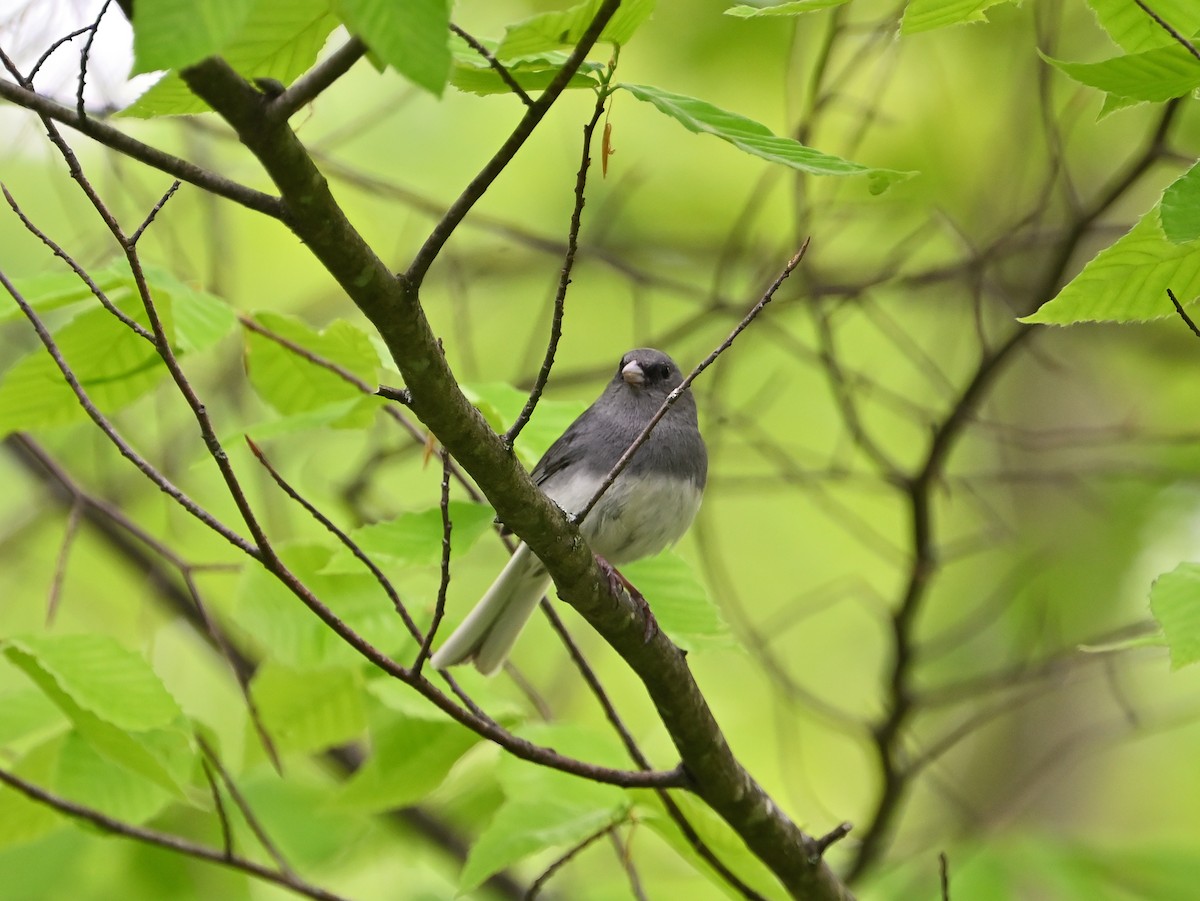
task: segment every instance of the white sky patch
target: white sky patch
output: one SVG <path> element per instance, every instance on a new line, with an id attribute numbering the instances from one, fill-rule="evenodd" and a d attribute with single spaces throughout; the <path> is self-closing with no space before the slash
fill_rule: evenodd
<path id="1" fill-rule="evenodd" d="M 104 0 L 0 0 L 0 46 L 26 76 L 49 47 L 57 40 L 96 21 Z M 85 107 L 90 113 L 99 116 L 128 105 L 158 78 L 157 74 L 128 78 L 132 62 L 132 29 L 116 3 L 110 3 L 90 48 L 83 96 Z M 79 81 L 81 54 L 87 41 L 87 34 L 82 34 L 58 47 L 38 69 L 34 84 L 38 92 L 75 107 Z M 1 153 L 43 152 L 45 148 L 39 125 L 29 129 L 30 114 L 5 103 L 0 108 L 0 134 L 4 135 Z M 11 80 L 8 72 L 0 72 L 0 77 Z"/>

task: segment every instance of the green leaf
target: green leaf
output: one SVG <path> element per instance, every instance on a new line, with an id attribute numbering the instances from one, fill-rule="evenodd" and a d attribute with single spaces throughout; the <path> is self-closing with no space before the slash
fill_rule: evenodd
<path id="1" fill-rule="evenodd" d="M 712 134 L 755 156 L 816 175 L 863 176 L 868 179 L 869 190 L 874 194 L 884 191 L 892 184 L 910 177 L 913 173 L 869 167 L 815 150 L 788 138 L 775 136 L 766 126 L 740 115 L 726 111 L 699 99 L 671 93 L 652 86 L 623 84 L 618 86 L 628 91 L 638 99 L 649 103 L 693 132 Z"/>
<path id="2" fill-rule="evenodd" d="M 823 10 L 843 5 L 849 0 L 790 0 L 792 1 L 769 6 L 739 5 L 726 9 L 724 14 L 735 17 L 744 18 L 750 18 L 780 16 L 793 16 L 815 11 Z"/>
<path id="3" fill-rule="evenodd" d="M 60 635 L 11 638 L 4 642 L 5 654 L 15 661 L 20 658 L 22 667 L 35 666 L 53 680 L 75 703 L 123 729 L 144 730 L 169 726 L 182 716 L 182 711 L 145 660 L 108 637 L 99 635 Z"/>
<path id="4" fill-rule="evenodd" d="M 340 23 L 331 10 L 333 0 L 260 0 L 251 12 L 245 23 L 221 53 L 223 59 L 247 79 L 268 78 L 288 84 L 312 66 L 331 31 Z M 165 76 L 119 115 L 144 118 L 205 112 L 210 108 L 191 92 L 178 74 L 173 73 Z"/>
<path id="5" fill-rule="evenodd" d="M 1200 63 L 1184 48 L 1176 44 L 1169 47 L 1116 57 L 1097 63 L 1078 63 L 1059 60 L 1043 55 L 1043 59 L 1076 81 L 1120 97 L 1141 101 L 1159 102 L 1188 94 L 1200 86 Z"/>
<path id="6" fill-rule="evenodd" d="M 1087 0 L 1101 26 L 1119 47 L 1128 53 L 1136 53 L 1158 47 L 1166 47 L 1177 44 L 1174 38 L 1131 0 Z M 1200 31 L 1200 5 L 1191 0 L 1154 0 L 1150 5 L 1158 15 L 1178 32 L 1187 35 L 1193 35 Z"/>
<path id="7" fill-rule="evenodd" d="M 161 70 L 181 68 L 218 53 L 246 20 L 255 0 L 138 0 L 133 9 L 134 47 L 134 62 L 131 75 Z"/>
<path id="8" fill-rule="evenodd" d="M 459 891 L 468 893 L 494 873 L 534 853 L 550 848 L 567 848 L 602 829 L 627 819 L 631 804 L 630 796 L 617 786 L 596 783 L 510 757 L 504 757 L 499 768 L 499 779 L 507 799 L 472 847 L 460 876 Z M 591 762 L 619 766 L 625 757 L 608 735 L 572 726 L 533 725 L 521 731 L 522 736 L 540 745 L 554 748 L 561 753 Z"/>
<path id="9" fill-rule="evenodd" d="M 265 420 L 242 427 L 222 438 L 226 447 L 239 443 L 244 435 L 258 442 L 263 442 L 271 439 L 324 428 L 361 430 L 370 425 L 379 409 L 388 403 L 384 398 L 368 395 L 361 395 L 356 399 L 330 403 L 312 410 Z"/>
<path id="10" fill-rule="evenodd" d="M 134 333 L 103 308 L 96 308 L 75 318 L 55 334 L 56 344 L 86 393 L 96 405 L 106 412 L 111 412 L 137 399 L 152 389 L 169 373 L 151 344 Z M 40 343 L 11 366 L 0 381 L 0 434 L 13 430 L 38 428 L 81 421 L 87 417 L 54 361 Z M 148 328 L 148 319 L 140 300 L 128 298 L 115 305 L 137 322 Z M 169 333 L 170 303 L 165 301 L 158 307 Z"/>
<path id="11" fill-rule="evenodd" d="M 271 659 L 298 669 L 362 666 L 363 659 L 274 577 L 257 565 L 250 565 L 243 572 L 235 592 L 234 617 L 237 624 Z M 387 596 L 372 576 L 362 568 L 353 573 L 329 575 L 322 571 L 329 563 L 331 550 L 324 546 L 300 543 L 284 543 L 276 547 L 290 570 L 325 604 L 345 622 L 385 652 L 414 649 L 415 645 Z"/>
<path id="12" fill-rule="evenodd" d="M 10 750 L 27 742 L 39 743 L 50 735 L 63 730 L 65 723 L 62 713 L 43 693 L 31 687 L 0 694 L 0 747 Z"/>
<path id="13" fill-rule="evenodd" d="M 318 409 L 330 404 L 361 400 L 363 391 L 338 374 L 308 359 L 300 352 L 246 328 L 246 366 L 251 384 L 262 399 L 283 414 L 294 414 Z M 344 370 L 362 382 L 374 385 L 378 376 L 379 358 L 372 342 L 363 331 L 347 321 L 338 320 L 320 333 L 295 317 L 262 312 L 255 318 L 260 324 L 289 343 Z"/>
<path id="14" fill-rule="evenodd" d="M 959 24 L 985 22 L 988 18 L 982 13 L 988 8 L 1002 2 L 1015 2 L 1015 0 L 911 0 L 905 10 L 901 25 L 901 34 L 911 34 Z"/>
<path id="15" fill-rule="evenodd" d="M 0 785 L 0 847 L 31 841 L 62 828 L 69 821 L 47 806 L 30 799 L 5 785 Z M 6 768 L 26 781 L 42 786 L 52 786 L 64 737 L 57 737 L 38 746 L 20 758 L 15 765 L 6 762 Z"/>
<path id="16" fill-rule="evenodd" d="M 1200 246 L 1172 244 L 1163 234 L 1158 223 L 1157 208 L 1141 218 L 1129 232 L 1090 261 L 1079 274 L 1054 297 L 1022 322 L 1060 325 L 1086 321 L 1145 321 L 1176 314 L 1166 292 L 1169 287 L 1185 305 L 1200 294 Z"/>
<path id="17" fill-rule="evenodd" d="M 217 296 L 179 280 L 171 272 L 152 266 L 144 266 L 144 275 L 156 304 L 169 297 L 171 322 L 174 335 L 173 347 L 179 355 L 201 352 L 214 345 L 232 331 L 237 321 L 236 315 L 231 307 Z"/>
<path id="18" fill-rule="evenodd" d="M 587 407 L 584 403 L 575 401 L 549 401 L 543 398 L 536 407 L 532 418 L 519 437 L 516 449 L 519 456 L 528 466 L 533 466 L 545 451 Z M 529 393 L 503 383 L 462 384 L 463 392 L 497 431 L 504 431 L 514 422 L 524 406 Z"/>
<path id="19" fill-rule="evenodd" d="M 349 30 L 361 39 L 385 62 L 414 83 L 439 96 L 444 90 L 450 70 L 449 27 L 449 6 L 447 0 L 408 0 L 398 3 L 393 0 L 337 0 L 338 13 Z"/>
<path id="20" fill-rule="evenodd" d="M 1160 207 L 1160 223 L 1165 236 L 1174 244 L 1184 244 L 1200 238 L 1200 163 L 1197 163 L 1167 188 L 1163 195 Z"/>
<path id="21" fill-rule="evenodd" d="M 681 808 L 690 824 L 703 841 L 727 867 L 762 897 L 771 901 L 785 901 L 789 896 L 765 865 L 748 850 L 744 842 L 706 805 L 686 793 L 675 793 L 671 796 Z M 711 869 L 696 853 L 693 843 L 682 834 L 674 820 L 667 814 L 658 798 L 649 792 L 638 792 L 639 801 L 634 816 L 637 822 L 643 823 L 660 836 L 700 873 L 711 879 Z M 713 882 L 733 898 L 743 898 L 742 893 L 734 893 L 722 882 Z"/>
<path id="22" fill-rule="evenodd" d="M 393 518 L 353 530 L 349 535 L 375 563 L 383 568 L 436 565 L 440 563 L 442 551 L 442 524 L 440 506 L 421 511 L 404 513 Z M 490 506 L 452 499 L 449 505 L 452 529 L 451 536 L 452 554 L 458 555 L 463 553 L 490 528 L 495 518 Z M 341 548 L 335 553 L 321 574 L 361 573 L 364 567 L 347 549 Z"/>
<path id="23" fill-rule="evenodd" d="M 382 810 L 408 805 L 422 799 L 440 785 L 456 762 L 481 739 L 478 735 L 440 712 L 427 709 L 413 714 L 388 712 L 382 723 L 372 729 L 372 755 L 347 783 L 339 798 L 340 805 L 370 811 Z"/>
<path id="24" fill-rule="evenodd" d="M 104 636 L 69 635 L 65 636 L 34 636 L 8 639 L 4 643 L 4 654 L 64 713 L 93 747 L 107 758 L 151 780 L 181 798 L 187 798 L 186 789 L 194 760 L 186 724 L 180 709 L 144 659 Z"/>
<path id="25" fill-rule="evenodd" d="M 255 674 L 251 688 L 262 723 L 280 751 L 316 752 L 360 738 L 367 725 L 364 705 L 362 680 L 357 668 L 295 669 L 268 660 Z"/>
<path id="26" fill-rule="evenodd" d="M 96 303 L 90 290 L 73 272 L 56 270 L 29 277 L 13 279 L 17 291 L 35 311 L 43 314 L 52 310 L 69 307 L 86 301 Z M 112 262 L 108 266 L 88 272 L 93 281 L 114 302 L 125 299 L 131 295 L 132 280 L 127 266 L 122 262 Z M 0 322 L 25 319 L 21 309 L 14 303 L 5 303 L 0 312 Z"/>
<path id="27" fill-rule="evenodd" d="M 1169 648 L 1172 668 L 1177 669 L 1200 660 L 1200 563 L 1182 563 L 1174 570 L 1158 577 L 1152 585 L 1150 593 L 1150 605 L 1152 613 L 1162 627 Z"/>
<path id="28" fill-rule="evenodd" d="M 498 57 L 503 60 L 522 57 L 578 43 L 596 15 L 604 0 L 588 0 L 566 10 L 539 14 L 508 27 L 497 51 Z M 596 43 L 626 44 L 640 26 L 647 20 L 654 10 L 657 0 L 624 0 L 602 31 Z"/>
<path id="29" fill-rule="evenodd" d="M 679 556 L 668 552 L 655 557 L 623 565 L 622 572 L 644 595 L 660 626 L 676 644 L 687 650 L 735 647 L 736 643 L 719 610 L 689 564 Z"/>
<path id="30" fill-rule="evenodd" d="M 452 35 L 453 68 L 450 79 L 451 84 L 459 90 L 480 95 L 511 93 L 511 89 L 492 66 L 460 37 Z M 568 54 L 558 51 L 549 51 L 516 59 L 503 60 L 504 66 L 517 83 L 528 92 L 541 91 L 547 87 L 567 60 Z M 599 82 L 594 74 L 606 68 L 598 62 L 585 60 L 567 84 L 567 88 L 597 87 Z M 497 48 L 496 41 L 480 40 L 494 54 Z"/>
<path id="31" fill-rule="evenodd" d="M 48 309 L 86 301 L 91 307 L 54 331 L 55 341 L 89 398 L 108 414 L 143 396 L 169 375 L 154 346 L 130 330 L 96 302 L 87 288 L 71 273 L 77 288 L 61 277 L 41 277 L 26 286 L 43 292 L 23 294 L 33 306 Z M 39 345 L 17 360 L 0 381 L 0 434 L 10 430 L 60 425 L 85 420 L 86 414 L 47 351 Z M 180 356 L 206 349 L 230 331 L 235 320 L 231 309 L 217 297 L 184 284 L 166 271 L 147 267 L 146 278 L 157 311 L 174 350 Z M 132 277 L 124 265 L 100 269 L 99 280 L 115 307 L 148 329 L 149 321 L 140 298 L 134 294 Z"/>
<path id="32" fill-rule="evenodd" d="M 100 755 L 79 733 L 73 732 L 68 735 L 59 755 L 55 786 L 56 791 L 74 801 L 126 822 L 142 823 L 161 812 L 172 800 L 171 796 L 153 783 L 140 777 Z"/>

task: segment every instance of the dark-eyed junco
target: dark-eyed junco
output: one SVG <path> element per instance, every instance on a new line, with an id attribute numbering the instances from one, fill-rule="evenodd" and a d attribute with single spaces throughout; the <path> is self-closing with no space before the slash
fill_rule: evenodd
<path id="1" fill-rule="evenodd" d="M 689 527 L 699 507 L 707 473 L 707 451 L 698 429 L 696 405 L 689 391 L 681 395 L 584 520 L 580 530 L 602 563 L 621 564 L 655 554 L 677 541 Z M 609 471 L 646 426 L 672 390 L 682 383 L 682 373 L 669 356 L 655 349 L 641 348 L 625 353 L 604 392 L 547 451 L 531 472 L 535 483 L 568 514 L 583 510 Z M 502 664 L 551 581 L 542 563 L 522 543 L 478 604 L 431 658 L 433 667 L 442 668 L 470 661 L 484 674 L 494 673 Z"/>

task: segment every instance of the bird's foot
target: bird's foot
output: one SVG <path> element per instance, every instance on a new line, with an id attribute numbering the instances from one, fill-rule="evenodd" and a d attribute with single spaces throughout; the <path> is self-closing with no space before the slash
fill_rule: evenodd
<path id="1" fill-rule="evenodd" d="M 640 591 L 613 565 L 602 556 L 596 554 L 595 558 L 598 565 L 607 578 L 610 590 L 614 596 L 619 596 L 620 591 L 624 590 L 643 615 L 644 623 L 644 643 L 648 643 L 656 636 L 660 629 L 647 601 Z"/>

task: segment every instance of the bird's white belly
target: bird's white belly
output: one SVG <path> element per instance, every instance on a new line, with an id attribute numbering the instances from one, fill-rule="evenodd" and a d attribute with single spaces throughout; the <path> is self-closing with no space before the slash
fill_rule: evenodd
<path id="1" fill-rule="evenodd" d="M 616 565 L 656 554 L 676 542 L 687 530 L 701 505 L 701 492 L 690 480 L 641 475 L 630 481 L 623 473 L 601 498 L 580 528 L 594 552 Z M 574 513 L 583 508 L 594 493 L 602 476 L 584 472 L 573 478 L 546 487 L 548 495 L 566 512 Z"/>

